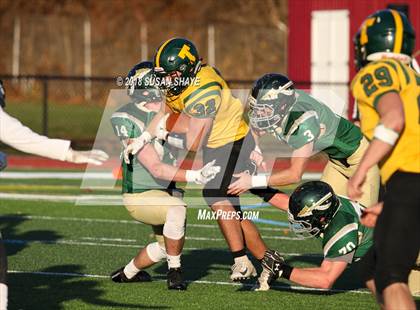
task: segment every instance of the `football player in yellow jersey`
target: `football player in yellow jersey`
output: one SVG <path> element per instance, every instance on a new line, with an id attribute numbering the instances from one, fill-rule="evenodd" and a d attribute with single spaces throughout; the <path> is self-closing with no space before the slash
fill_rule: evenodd
<path id="1" fill-rule="evenodd" d="M 262 260 L 266 255 L 271 255 L 274 251 L 268 249 L 261 238 L 255 225 L 250 221 L 242 218 L 239 196 L 227 194 L 229 184 L 232 182 L 233 174 L 246 171 L 253 173 L 256 168 L 250 159 L 256 159 L 261 162 L 263 157 L 258 155 L 258 148 L 244 118 L 244 108 L 240 100 L 234 97 L 227 84 L 215 68 L 202 63 L 196 48 L 191 41 L 181 38 L 174 38 L 166 41 L 158 49 L 154 58 L 156 80 L 154 81 L 166 91 L 166 109 L 173 113 L 184 113 L 190 117 L 187 134 L 167 132 L 165 128 L 165 110 L 158 113 L 145 132 L 125 150 L 125 155 L 134 154 L 150 141 L 152 136 L 165 140 L 174 147 L 196 151 L 202 147 L 204 164 L 215 160 L 217 165 L 222 167 L 221 172 L 211 181 L 204 186 L 203 196 L 213 211 L 223 215 L 217 218 L 219 226 L 226 239 L 235 262 L 232 268 L 231 279 L 235 281 L 257 275 L 256 271 L 246 254 L 247 247 L 256 259 Z M 255 184 L 257 188 L 250 191 L 267 201 L 274 204 L 279 200 L 289 199 L 277 190 L 261 185 Z"/>
<path id="2" fill-rule="evenodd" d="M 348 183 L 348 193 L 350 198 L 355 199 L 361 195 L 361 187 L 364 182 L 367 170 L 379 162 L 384 193 L 380 200 L 383 202 L 383 209 L 378 218 L 374 235 L 374 247 L 367 254 L 364 259 L 367 270 L 367 285 L 377 296 L 379 302 L 384 304 L 386 309 L 416 309 L 407 284 L 410 271 L 414 265 L 419 252 L 420 238 L 420 124 L 419 120 L 420 96 L 420 76 L 409 65 L 414 47 L 415 37 L 414 30 L 404 14 L 394 10 L 381 10 L 370 16 L 365 20 L 355 38 L 356 58 L 359 71 L 352 83 L 352 91 L 358 105 L 362 132 L 372 141 L 358 169 Z M 378 213 L 382 206 L 378 205 L 368 210 L 368 214 Z"/>

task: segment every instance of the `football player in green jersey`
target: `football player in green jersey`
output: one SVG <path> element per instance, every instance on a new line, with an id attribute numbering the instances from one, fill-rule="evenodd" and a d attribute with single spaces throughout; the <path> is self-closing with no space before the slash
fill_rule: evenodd
<path id="1" fill-rule="evenodd" d="M 327 289 L 332 286 L 348 265 L 361 259 L 373 244 L 373 229 L 362 226 L 359 219 L 365 207 L 344 197 L 336 195 L 330 185 L 321 181 L 311 181 L 298 186 L 289 198 L 288 216 L 291 230 L 302 237 L 317 237 L 322 243 L 324 259 L 319 267 L 311 268 L 295 268 L 287 265 L 282 257 L 274 251 L 271 257 L 267 255 L 262 262 L 263 270 L 258 280 L 255 290 L 268 290 L 272 281 L 277 278 L 281 277 L 304 286 Z M 279 259 L 283 263 L 278 263 Z"/>
<path id="2" fill-rule="evenodd" d="M 230 185 L 230 194 L 239 194 L 251 188 L 292 184 L 300 181 L 309 158 L 315 153 L 324 151 L 328 156 L 329 160 L 323 172 L 321 180 L 331 184 L 337 194 L 346 195 L 348 179 L 354 174 L 368 145 L 359 128 L 343 118 L 337 115 L 327 106 L 301 90 L 295 89 L 292 82 L 287 77 L 280 74 L 266 74 L 255 82 L 248 100 L 250 121 L 254 132 L 259 135 L 270 133 L 279 140 L 288 144 L 293 150 L 290 168 L 274 173 L 268 177 L 264 175 L 257 175 L 253 176 L 243 173 L 235 175 L 238 179 Z M 363 205 L 370 206 L 377 202 L 379 186 L 379 170 L 375 165 L 369 171 L 365 185 L 364 194 L 359 201 Z"/>
<path id="3" fill-rule="evenodd" d="M 182 198 L 182 191 L 176 188 L 175 181 L 186 181 L 204 184 L 213 178 L 221 170 L 211 162 L 199 170 L 188 170 L 178 169 L 175 165 L 175 159 L 166 146 L 162 145 L 161 141 L 154 139 L 148 144 L 135 156 L 130 157 L 129 163 L 123 162 L 123 183 L 122 188 L 124 205 L 134 219 L 138 221 L 152 226 L 157 242 L 151 243 L 144 248 L 124 267 L 114 272 L 110 278 L 115 282 L 139 282 L 150 281 L 150 275 L 144 269 L 162 260 L 167 259 L 169 271 L 168 271 L 168 289 L 185 290 L 186 286 L 182 278 L 180 257 L 184 242 L 184 237 L 186 218 L 186 205 Z M 154 87 L 148 82 L 152 77 L 151 63 L 144 62 L 135 66 L 128 75 L 129 82 L 128 93 L 132 101 L 119 109 L 111 116 L 111 121 L 114 132 L 125 147 L 129 139 L 139 137 L 161 106 L 163 98 L 159 89 Z"/>
<path id="4" fill-rule="evenodd" d="M 135 154 L 143 148 L 144 143 L 154 137 L 161 138 L 174 147 L 194 151 L 203 150 L 203 162 L 207 164 L 214 161 L 222 168 L 220 173 L 203 187 L 202 196 L 213 212 L 221 212 L 225 214 L 237 214 L 234 219 L 218 215 L 217 221 L 228 245 L 234 261 L 231 269 L 230 280 L 237 281 L 256 275 L 256 270 L 246 253 L 247 248 L 257 260 L 262 259 L 267 248 L 253 222 L 241 217 L 240 200 L 238 196 L 226 194 L 234 172 L 255 171 L 259 155 L 258 149 L 244 116 L 244 107 L 240 100 L 234 96 L 230 88 L 217 69 L 202 63 L 195 45 L 190 41 L 184 38 L 173 38 L 164 42 L 158 49 L 154 58 L 154 70 L 159 79 L 158 84 L 166 94 L 166 104 L 139 138 L 130 143 L 124 152 L 126 158 L 129 154 Z M 183 134 L 168 132 L 162 125 L 166 123 L 161 121 L 168 111 L 188 116 L 188 131 Z M 283 197 L 279 191 L 269 187 L 254 189 L 250 192 L 273 204 Z M 193 83 L 180 83 L 193 80 Z"/>

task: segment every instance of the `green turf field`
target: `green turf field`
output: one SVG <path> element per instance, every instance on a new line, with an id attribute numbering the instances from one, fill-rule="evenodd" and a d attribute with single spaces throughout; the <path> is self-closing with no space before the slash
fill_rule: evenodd
<path id="1" fill-rule="evenodd" d="M 291 286 L 287 281 L 277 281 L 274 288 L 267 292 L 249 292 L 253 280 L 242 285 L 230 283 L 229 272 L 232 260 L 215 221 L 197 221 L 198 207 L 189 204 L 186 250 L 183 256 L 183 268 L 189 283 L 188 292 L 168 291 L 165 284 L 166 262 L 149 269 L 154 278 L 154 282 L 139 284 L 117 284 L 110 281 L 109 274 L 129 261 L 140 247 L 153 240 L 150 227 L 133 222 L 123 206 L 79 205 L 69 202 L 49 201 L 34 197 L 21 200 L 9 199 L 0 198 L 1 230 L 6 243 L 9 259 L 9 309 L 51 309 L 148 308 L 160 309 L 173 308 L 242 308 L 267 309 L 271 308 L 286 309 L 371 309 L 376 307 L 373 298 L 360 285 L 355 277 L 356 268 L 348 270 L 332 291 L 324 292 Z M 270 224 L 258 224 L 262 234 L 269 246 L 280 251 L 293 266 L 313 266 L 321 261 L 320 246 L 316 240 L 297 240 L 283 225 L 286 220 L 285 215 L 270 206 L 251 209 L 259 212 L 260 219 L 275 221 Z M 36 194 L 61 196 L 92 195 L 97 193 L 79 189 L 80 180 L 43 180 L 0 179 L 0 194 L 9 193 L 21 198 L 21 194 Z M 199 202 L 199 190 L 191 190 L 188 194 L 190 201 Z M 116 188 L 100 193 L 118 196 L 120 190 Z"/>

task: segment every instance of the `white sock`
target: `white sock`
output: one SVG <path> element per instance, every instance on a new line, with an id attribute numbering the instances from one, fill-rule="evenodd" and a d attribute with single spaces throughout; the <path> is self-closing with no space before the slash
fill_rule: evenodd
<path id="1" fill-rule="evenodd" d="M 2 283 L 0 283 L 0 310 L 5 310 L 7 309 L 8 299 L 8 287 L 6 284 Z"/>
<path id="2" fill-rule="evenodd" d="M 177 268 L 181 267 L 181 255 L 171 256 L 173 255 L 167 255 L 167 259 L 168 267 L 171 268 Z"/>
<path id="3" fill-rule="evenodd" d="M 124 273 L 128 279 L 130 279 L 136 275 L 140 270 L 134 264 L 134 259 L 133 259 L 125 266 L 124 271 Z"/>
<path id="4" fill-rule="evenodd" d="M 236 257 L 234 259 L 235 264 L 239 264 L 239 263 L 248 261 L 249 260 L 247 256 L 248 255 L 242 255 L 244 256 Z"/>

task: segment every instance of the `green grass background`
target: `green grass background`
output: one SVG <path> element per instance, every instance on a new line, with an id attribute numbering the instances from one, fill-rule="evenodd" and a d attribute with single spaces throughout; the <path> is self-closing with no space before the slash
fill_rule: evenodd
<path id="1" fill-rule="evenodd" d="M 232 260 L 222 236 L 214 221 L 197 221 L 197 208 L 188 208 L 188 224 L 210 224 L 214 226 L 204 228 L 191 225 L 187 228 L 187 236 L 192 239 L 187 240 L 182 260 L 185 276 L 190 282 L 187 292 L 168 291 L 165 284 L 166 264 L 161 262 L 148 270 L 154 278 L 152 283 L 115 284 L 107 277 L 112 271 L 126 264 L 136 253 L 139 247 L 154 240 L 149 226 L 134 223 L 123 206 L 84 206 L 58 202 L 0 200 L 0 226 L 9 256 L 9 270 L 29 273 L 9 273 L 10 309 L 139 309 L 143 308 L 162 309 L 179 308 L 226 309 L 230 308 L 261 309 L 373 309 L 377 307 L 370 294 L 339 292 L 289 291 L 289 282 L 282 280 L 275 283 L 278 287 L 267 292 L 250 292 L 250 286 L 229 285 L 229 271 Z M 314 266 L 320 263 L 321 248 L 318 240 L 278 240 L 277 236 L 292 237 L 286 229 L 269 225 L 257 224 L 267 244 L 283 253 L 300 253 L 296 256 L 286 256 L 286 260 L 293 266 Z M 0 180 L 0 192 L 28 193 L 85 194 L 79 187 L 80 181 L 58 180 Z M 359 289 L 361 285 L 355 276 L 357 268 L 349 269 L 336 285 L 337 289 Z M 286 222 L 286 214 L 269 207 L 260 209 L 260 218 Z M 79 276 L 66 276 L 62 273 L 90 274 L 104 276 L 99 278 L 90 278 Z M 126 220 L 130 222 L 87 222 L 86 219 Z M 187 194 L 192 198 L 200 195 L 200 190 L 193 190 Z M 193 240 L 195 238 L 215 238 L 221 240 Z M 118 194 L 120 188 L 116 187 L 110 194 Z M 46 272 L 49 274 L 35 274 L 31 272 Z M 199 281 L 210 281 L 210 283 L 199 283 Z M 65 244 L 61 242 L 72 242 L 75 244 Z"/>

